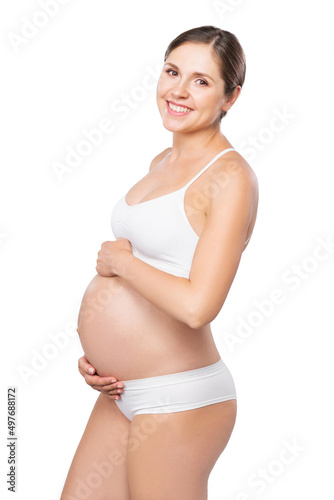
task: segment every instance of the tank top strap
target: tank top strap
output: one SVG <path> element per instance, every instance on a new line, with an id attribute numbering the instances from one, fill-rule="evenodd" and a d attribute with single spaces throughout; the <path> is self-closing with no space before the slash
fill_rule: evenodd
<path id="1" fill-rule="evenodd" d="M 235 151 L 235 149 L 233 148 L 229 148 L 225 149 L 219 153 L 199 172 L 182 188 L 182 190 L 186 190 L 191 183 L 193 182 L 206 170 L 220 157 L 224 154 L 230 151 Z"/>
<path id="2" fill-rule="evenodd" d="M 164 161 L 171 153 L 171 151 L 167 153 L 167 155 L 157 164 L 159 165 L 164 162 Z"/>

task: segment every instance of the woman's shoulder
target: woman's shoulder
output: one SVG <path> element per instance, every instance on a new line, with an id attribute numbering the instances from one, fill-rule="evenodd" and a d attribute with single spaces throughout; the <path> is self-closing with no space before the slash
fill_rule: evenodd
<path id="1" fill-rule="evenodd" d="M 222 156 L 215 161 L 212 169 L 210 169 L 207 181 L 209 183 L 217 183 L 222 189 L 216 190 L 222 195 L 215 197 L 216 201 L 224 203 L 229 195 L 233 198 L 236 194 L 244 193 L 245 197 L 249 197 L 257 206 L 259 195 L 259 186 L 256 173 L 246 160 L 237 150 L 233 150 Z"/>
<path id="2" fill-rule="evenodd" d="M 149 169 L 149 171 L 161 162 L 171 150 L 173 148 L 169 147 L 165 149 L 157 155 L 155 156 L 151 162 Z"/>
<path id="3" fill-rule="evenodd" d="M 239 180 L 243 179 L 258 187 L 258 182 L 256 174 L 254 170 L 246 160 L 237 150 L 234 150 L 229 152 L 226 156 L 224 155 L 218 159 L 215 163 L 215 168 L 212 170 L 230 177 L 235 177 L 239 179 Z"/>

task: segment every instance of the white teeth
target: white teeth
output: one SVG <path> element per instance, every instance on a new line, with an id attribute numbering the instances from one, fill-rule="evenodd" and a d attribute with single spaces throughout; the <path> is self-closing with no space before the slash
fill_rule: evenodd
<path id="1" fill-rule="evenodd" d="M 174 105 L 169 102 L 168 103 L 169 107 L 173 110 L 177 112 L 189 112 L 192 111 L 188 108 L 177 106 Z"/>

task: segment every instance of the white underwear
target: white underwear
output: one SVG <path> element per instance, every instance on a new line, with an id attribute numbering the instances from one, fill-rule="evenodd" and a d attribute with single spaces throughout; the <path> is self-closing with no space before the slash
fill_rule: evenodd
<path id="1" fill-rule="evenodd" d="M 152 377 L 122 381 L 124 385 L 120 399 L 115 402 L 124 415 L 131 421 L 135 415 L 179 412 L 194 409 L 232 399 L 237 399 L 235 386 L 231 373 L 221 358 L 217 363 L 193 370 Z"/>

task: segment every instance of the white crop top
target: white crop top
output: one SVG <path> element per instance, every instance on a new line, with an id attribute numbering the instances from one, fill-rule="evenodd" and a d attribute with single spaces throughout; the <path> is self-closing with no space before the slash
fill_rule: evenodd
<path id="1" fill-rule="evenodd" d="M 196 175 L 184 186 L 178 190 L 159 197 L 132 205 L 128 205 L 124 196 L 115 204 L 111 217 L 111 226 L 115 238 L 121 237 L 129 240 L 131 244 L 133 255 L 152 266 L 158 269 L 177 276 L 189 278 L 193 258 L 199 237 L 190 224 L 184 209 L 184 198 L 186 189 L 193 182 L 222 155 L 235 149 L 227 148 L 219 153 Z"/>

